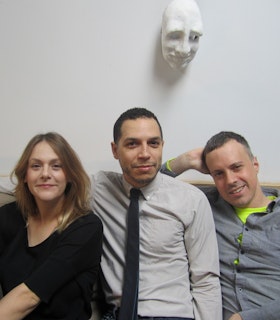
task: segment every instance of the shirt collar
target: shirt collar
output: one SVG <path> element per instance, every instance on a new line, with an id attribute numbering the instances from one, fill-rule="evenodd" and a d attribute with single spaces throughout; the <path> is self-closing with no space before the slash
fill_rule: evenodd
<path id="1" fill-rule="evenodd" d="M 146 186 L 140 189 L 145 200 L 149 200 L 155 191 L 158 190 L 162 180 L 162 174 L 160 174 L 158 173 L 154 179 Z M 130 189 L 134 187 L 128 183 L 124 178 L 124 176 L 122 176 L 122 182 L 126 193 L 129 199 L 130 195 Z"/>

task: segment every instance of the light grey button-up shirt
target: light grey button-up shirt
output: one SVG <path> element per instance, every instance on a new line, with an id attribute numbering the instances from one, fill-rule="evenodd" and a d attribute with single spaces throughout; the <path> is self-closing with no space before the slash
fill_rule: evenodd
<path id="1" fill-rule="evenodd" d="M 221 296 L 219 278 L 219 267 L 217 242 L 212 214 L 209 203 L 203 193 L 198 189 L 186 183 L 159 173 L 151 184 L 141 190 L 143 195 L 140 199 L 140 270 L 139 291 L 138 314 L 142 316 L 159 317 L 189 317 L 198 320 L 221 320 Z M 124 181 L 121 174 L 110 172 L 100 172 L 92 177 L 93 191 L 93 210 L 101 218 L 104 228 L 104 234 L 103 255 L 101 265 L 104 277 L 103 282 L 107 302 L 120 307 L 125 261 L 126 231 L 126 219 L 129 202 L 129 190 L 131 186 Z"/>

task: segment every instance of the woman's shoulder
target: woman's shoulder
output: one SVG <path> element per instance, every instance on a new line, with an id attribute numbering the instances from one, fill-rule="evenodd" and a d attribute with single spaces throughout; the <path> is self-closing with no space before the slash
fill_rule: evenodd
<path id="1" fill-rule="evenodd" d="M 78 218 L 77 220 L 81 222 L 79 223 L 91 223 L 102 224 L 101 220 L 93 211 L 89 211 L 88 213 Z"/>
<path id="2" fill-rule="evenodd" d="M 20 211 L 16 203 L 17 202 L 13 202 L 0 207 L 0 248 L 2 244 L 5 247 L 5 243 L 9 243 L 12 238 L 21 230 L 26 227 L 26 223 L 24 220 L 23 216 Z M 0 250 L 1 252 L 1 247 Z"/>
<path id="3" fill-rule="evenodd" d="M 87 252 L 87 250 L 92 251 L 92 247 L 96 249 L 96 255 L 99 251 L 99 247 L 101 251 L 102 244 L 103 232 L 103 228 L 101 220 L 94 214 L 91 212 L 78 218 L 74 221 L 65 229 L 61 233 L 57 233 L 58 238 L 58 245 L 62 245 L 61 244 L 66 242 L 68 247 L 70 243 L 73 245 L 73 249 L 78 248 L 81 252 Z"/>
<path id="4" fill-rule="evenodd" d="M 0 220 L 2 223 L 6 220 L 7 220 L 12 223 L 14 223 L 17 221 L 24 223 L 24 220 L 20 210 L 16 202 L 12 202 L 7 204 L 6 204 L 1 207 L 0 208 Z"/>
<path id="5" fill-rule="evenodd" d="M 82 216 L 81 216 L 72 222 L 65 231 L 68 229 L 69 231 L 74 230 L 79 230 L 77 229 L 84 230 L 80 232 L 85 232 L 90 231 L 90 233 L 97 232 L 103 232 L 103 226 L 100 218 L 95 214 L 91 211 L 88 212 L 88 213 Z"/>

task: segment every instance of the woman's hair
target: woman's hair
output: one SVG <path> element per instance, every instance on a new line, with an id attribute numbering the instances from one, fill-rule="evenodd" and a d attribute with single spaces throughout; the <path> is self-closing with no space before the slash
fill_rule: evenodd
<path id="1" fill-rule="evenodd" d="M 90 211 L 90 195 L 91 185 L 90 180 L 82 165 L 81 161 L 76 153 L 65 139 L 60 134 L 53 132 L 49 132 L 44 134 L 38 134 L 31 139 L 24 150 L 19 160 L 11 174 L 11 179 L 15 176 L 17 179 L 17 184 L 15 188 L 15 195 L 17 203 L 26 220 L 29 215 L 38 215 L 38 209 L 34 197 L 30 191 L 26 182 L 25 181 L 30 157 L 35 146 L 42 141 L 46 141 L 58 156 L 62 164 L 62 167 L 68 182 L 65 191 L 65 195 L 64 202 L 62 206 L 61 218 L 57 229 L 60 231 L 64 230 L 69 224 L 79 217 L 86 214 Z"/>

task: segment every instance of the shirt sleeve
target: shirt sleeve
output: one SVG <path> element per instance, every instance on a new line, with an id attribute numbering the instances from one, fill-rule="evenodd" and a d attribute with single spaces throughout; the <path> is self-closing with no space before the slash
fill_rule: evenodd
<path id="1" fill-rule="evenodd" d="M 193 298 L 194 310 L 194 318 L 197 320 L 207 320 L 209 319 L 222 320 L 222 306 L 221 291 L 219 279 L 219 264 L 218 249 L 215 228 L 211 209 L 208 201 L 205 195 L 201 191 L 201 198 L 199 199 L 193 221 L 190 227 L 185 231 L 185 244 L 189 260 L 191 289 Z"/>
<path id="2" fill-rule="evenodd" d="M 168 168 L 167 163 L 168 162 L 166 162 L 162 164 L 160 171 L 161 173 L 165 174 L 174 178 L 177 177 L 177 174 L 173 172 L 173 171 Z"/>
<path id="3" fill-rule="evenodd" d="M 61 233 L 57 235 L 59 238 L 47 259 L 33 271 L 31 275 L 24 282 L 31 290 L 39 296 L 42 301 L 48 302 L 55 292 L 65 284 L 76 277 L 79 274 L 85 271 L 91 270 L 96 275 L 98 270 L 101 257 L 102 247 L 102 235 L 103 231 L 102 224 L 99 218 L 92 213 L 82 217 L 76 220 Z"/>

